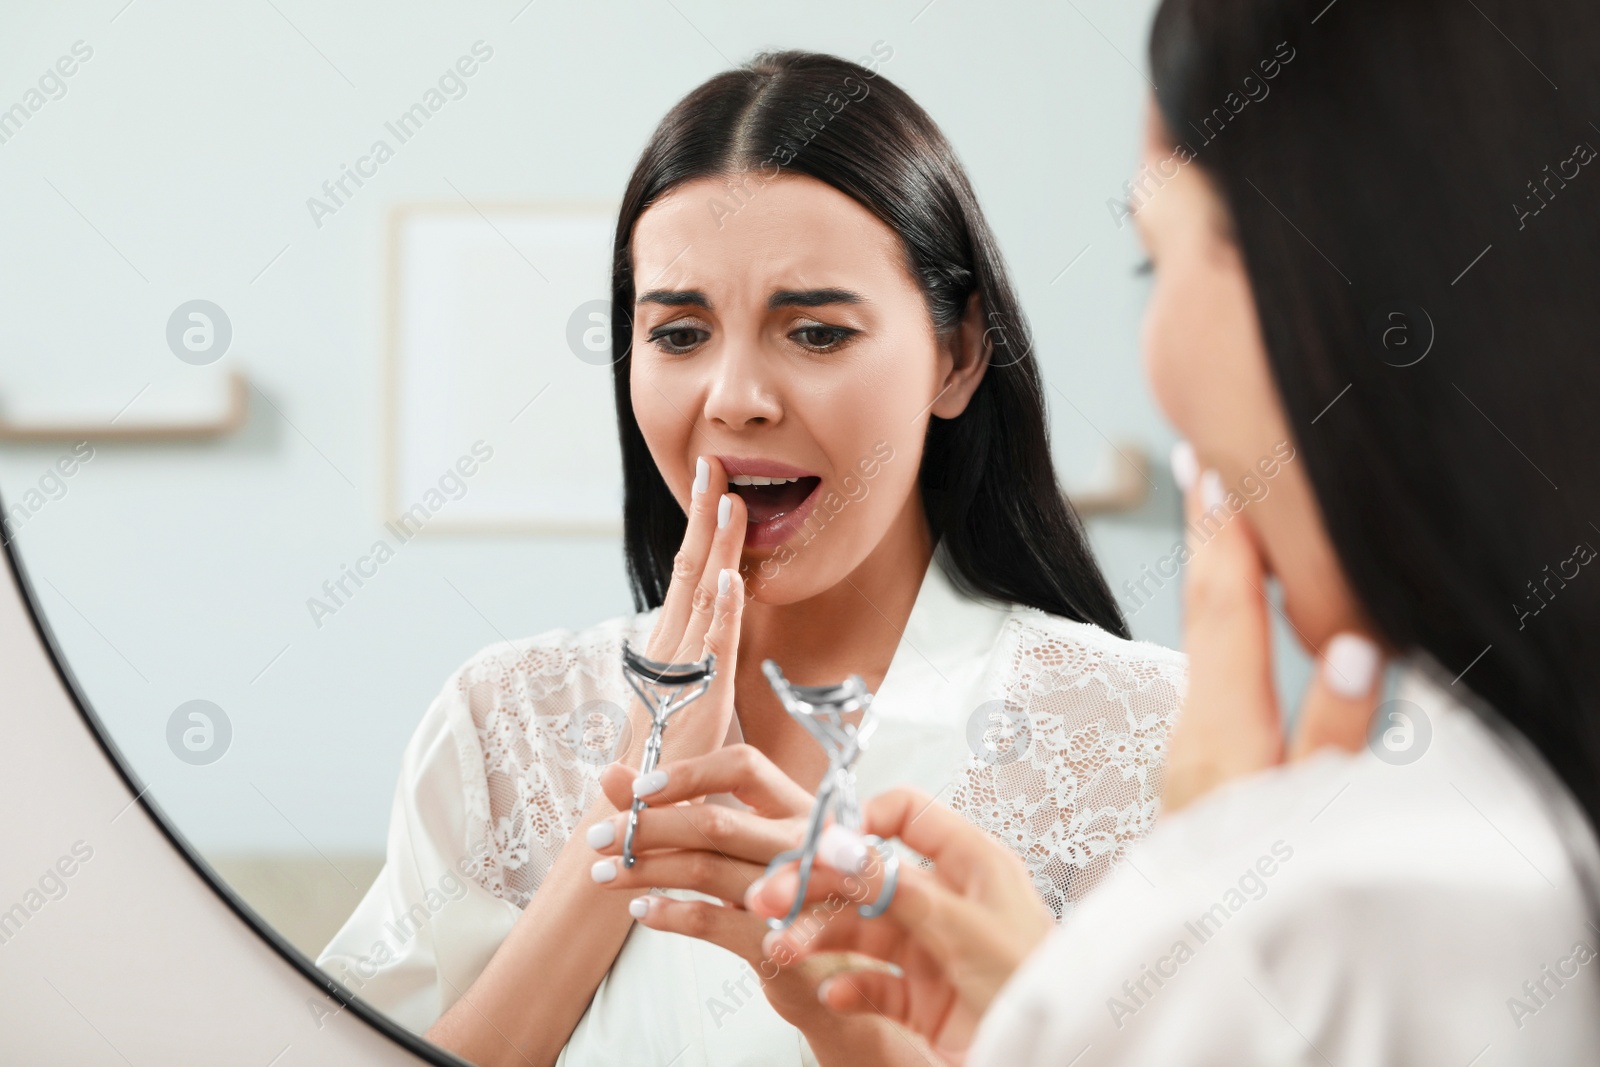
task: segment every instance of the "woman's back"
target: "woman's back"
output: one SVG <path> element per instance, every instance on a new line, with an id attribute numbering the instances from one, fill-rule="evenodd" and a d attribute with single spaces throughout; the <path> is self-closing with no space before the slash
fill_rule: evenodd
<path id="1" fill-rule="evenodd" d="M 1587 912 L 1583 881 L 1597 872 L 1595 844 L 1568 792 L 1528 750 L 1453 698 L 1451 687 L 1410 671 L 1380 715 L 1385 731 L 1357 755 L 1327 750 L 1315 758 L 1225 786 L 1162 822 L 1130 859 L 1016 975 L 985 1018 L 973 1063 L 1019 1065 L 1066 1063 L 1089 1043 L 1080 1064 L 1450 1064 L 1576 1064 L 1600 1045 L 1600 968 L 1593 966 L 1600 937 Z"/>

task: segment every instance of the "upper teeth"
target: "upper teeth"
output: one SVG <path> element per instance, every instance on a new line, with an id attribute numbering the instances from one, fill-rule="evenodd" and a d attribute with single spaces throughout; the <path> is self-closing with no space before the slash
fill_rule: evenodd
<path id="1" fill-rule="evenodd" d="M 754 485 L 779 485 L 798 481 L 798 478 L 768 477 L 749 475 L 735 475 L 730 480 L 733 485 L 747 486 Z"/>

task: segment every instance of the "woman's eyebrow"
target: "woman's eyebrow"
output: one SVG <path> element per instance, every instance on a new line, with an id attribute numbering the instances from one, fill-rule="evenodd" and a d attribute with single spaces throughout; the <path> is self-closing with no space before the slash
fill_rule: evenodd
<path id="1" fill-rule="evenodd" d="M 785 307 L 814 307 L 835 304 L 856 304 L 864 302 L 862 297 L 852 291 L 836 288 L 825 288 L 809 290 L 780 290 L 773 293 L 769 299 L 769 309 L 774 310 Z"/>
<path id="2" fill-rule="evenodd" d="M 659 289 L 645 292 L 637 298 L 637 304 L 653 303 L 673 307 L 681 307 L 685 306 L 698 307 L 708 311 L 712 310 L 711 303 L 702 291 L 694 290 L 669 290 Z"/>

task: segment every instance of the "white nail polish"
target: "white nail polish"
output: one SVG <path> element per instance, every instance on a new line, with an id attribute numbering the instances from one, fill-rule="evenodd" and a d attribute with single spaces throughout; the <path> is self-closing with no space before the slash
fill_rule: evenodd
<path id="1" fill-rule="evenodd" d="M 1174 480 L 1180 490 L 1185 493 L 1190 492 L 1198 473 L 1198 462 L 1193 447 L 1185 440 L 1179 440 L 1172 448 L 1170 456 L 1170 464 Z"/>
<path id="2" fill-rule="evenodd" d="M 1207 470 L 1201 475 L 1199 483 L 1202 507 L 1208 512 L 1217 507 L 1224 506 L 1226 495 L 1220 475 L 1214 470 Z"/>
<path id="3" fill-rule="evenodd" d="M 831 824 L 824 831 L 819 842 L 818 855 L 825 863 L 844 873 L 859 874 L 867 867 L 868 847 L 859 834 L 837 824 Z"/>
<path id="4" fill-rule="evenodd" d="M 732 569 L 725 568 L 720 571 L 718 579 L 718 595 L 721 596 L 727 594 L 731 586 L 732 578 L 734 573 Z"/>
<path id="5" fill-rule="evenodd" d="M 633 793 L 635 797 L 644 797 L 657 793 L 666 785 L 668 778 L 668 772 L 663 769 L 657 769 L 635 778 L 633 785 Z"/>
<path id="6" fill-rule="evenodd" d="M 612 844 L 615 839 L 615 825 L 610 819 L 593 824 L 588 830 L 586 836 L 587 845 L 594 849 L 604 848 Z"/>
<path id="7" fill-rule="evenodd" d="M 828 1002 L 828 993 L 835 981 L 837 976 L 832 976 L 821 981 L 818 985 L 816 992 L 817 997 L 820 1002 L 826 1005 Z"/>
<path id="8" fill-rule="evenodd" d="M 650 900 L 648 896 L 641 896 L 630 901 L 628 908 L 630 914 L 636 919 L 642 919 L 646 917 L 650 909 Z"/>
<path id="9" fill-rule="evenodd" d="M 1324 683 L 1335 693 L 1345 698 L 1354 699 L 1366 696 L 1371 689 L 1379 663 L 1379 650 L 1373 641 L 1354 633 L 1340 633 L 1330 641 L 1325 651 L 1322 672 Z"/>
<path id="10" fill-rule="evenodd" d="M 591 868 L 591 878 L 598 883 L 607 883 L 615 879 L 617 873 L 614 861 L 607 859 L 595 862 Z"/>
<path id="11" fill-rule="evenodd" d="M 725 494 L 720 500 L 718 505 L 717 520 L 718 529 L 727 527 L 731 517 L 732 501 L 732 496 Z"/>
<path id="12" fill-rule="evenodd" d="M 693 494 L 697 495 L 707 490 L 709 483 L 709 464 L 705 458 L 699 457 L 696 463 L 696 473 L 693 485 Z"/>

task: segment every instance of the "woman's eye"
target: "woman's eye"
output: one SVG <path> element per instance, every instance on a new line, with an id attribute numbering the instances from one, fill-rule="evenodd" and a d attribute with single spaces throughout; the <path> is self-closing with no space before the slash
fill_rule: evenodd
<path id="1" fill-rule="evenodd" d="M 813 324 L 800 327 L 791 333 L 790 337 L 805 347 L 820 351 L 830 350 L 839 346 L 859 332 L 851 328 Z"/>
<path id="2" fill-rule="evenodd" d="M 707 331 L 695 326 L 680 324 L 674 324 L 658 328 L 650 333 L 649 341 L 668 353 L 681 354 L 689 351 L 704 341 L 708 335 Z"/>

